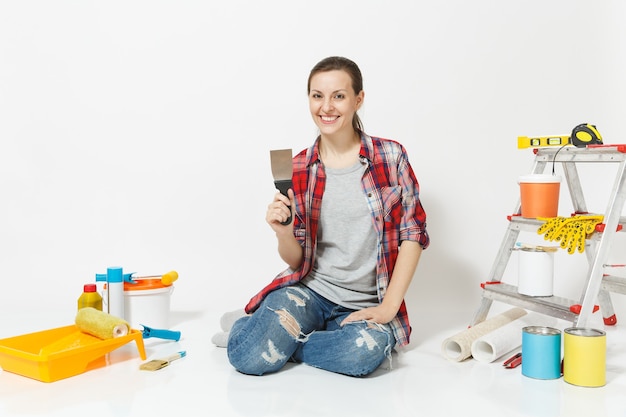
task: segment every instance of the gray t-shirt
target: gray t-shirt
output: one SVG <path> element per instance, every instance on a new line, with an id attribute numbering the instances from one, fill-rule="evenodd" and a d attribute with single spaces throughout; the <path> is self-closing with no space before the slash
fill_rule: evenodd
<path id="1" fill-rule="evenodd" d="M 326 183 L 322 203 L 318 230 L 316 254 L 312 271 L 302 280 L 303 284 L 334 303 L 353 309 L 358 309 L 378 305 L 375 267 L 377 259 L 377 237 L 372 222 L 371 213 L 362 186 L 361 181 L 366 165 L 360 162 L 348 168 L 336 169 L 325 168 L 326 176 Z"/>

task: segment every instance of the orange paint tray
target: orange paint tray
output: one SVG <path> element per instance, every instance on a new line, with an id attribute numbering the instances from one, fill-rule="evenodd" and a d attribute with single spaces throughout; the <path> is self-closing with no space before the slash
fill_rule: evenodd
<path id="1" fill-rule="evenodd" d="M 133 340 L 135 340 L 141 359 L 145 360 L 146 356 L 142 332 L 131 329 L 128 335 L 104 340 L 80 331 L 76 325 L 61 327 L 3 339 L 0 339 L 0 366 L 3 370 L 44 382 L 52 382 L 80 374 L 106 365 L 106 354 Z"/>

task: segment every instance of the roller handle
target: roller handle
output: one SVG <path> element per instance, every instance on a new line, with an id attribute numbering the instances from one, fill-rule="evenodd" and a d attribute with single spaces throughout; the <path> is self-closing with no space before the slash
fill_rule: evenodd
<path id="1" fill-rule="evenodd" d="M 181 331 L 176 331 L 161 329 L 153 329 L 144 325 L 142 325 L 144 328 L 142 334 L 144 339 L 153 337 L 157 338 L 177 341 L 180 340 L 181 335 Z"/>
<path id="2" fill-rule="evenodd" d="M 282 194 L 287 197 L 288 197 L 288 191 L 291 187 L 292 189 L 293 184 L 291 179 L 287 180 L 275 180 L 274 182 L 275 186 L 280 192 Z M 292 221 L 292 215 L 290 214 L 287 220 L 283 222 L 280 223 L 283 225 L 287 225 L 291 223 Z M 290 206 L 290 210 L 291 212 L 291 208 Z"/>

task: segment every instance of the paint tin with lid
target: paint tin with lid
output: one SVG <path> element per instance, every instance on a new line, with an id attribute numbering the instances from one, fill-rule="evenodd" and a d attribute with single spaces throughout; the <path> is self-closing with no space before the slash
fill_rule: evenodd
<path id="1" fill-rule="evenodd" d="M 124 290 L 126 318 L 133 328 L 139 328 L 140 325 L 162 329 L 169 329 L 170 325 L 169 321 L 171 297 L 174 287 L 172 284 L 163 284 L 161 279 L 137 279 L 134 284 L 127 282 L 124 283 Z"/>
<path id="2" fill-rule="evenodd" d="M 540 326 L 527 326 L 522 329 L 522 374 L 528 377 L 538 379 L 558 379 L 561 375 L 561 331 L 555 328 Z"/>
<path id="3" fill-rule="evenodd" d="M 565 381 L 573 385 L 588 387 L 600 387 L 606 385 L 606 334 L 604 331 L 588 328 L 582 328 L 572 327 L 564 330 L 564 347 L 563 376 Z"/>
<path id="4" fill-rule="evenodd" d="M 545 251 L 541 249 L 529 248 L 521 248 L 519 251 L 518 276 L 518 293 L 529 296 L 553 296 L 554 268 L 554 253 Z"/>

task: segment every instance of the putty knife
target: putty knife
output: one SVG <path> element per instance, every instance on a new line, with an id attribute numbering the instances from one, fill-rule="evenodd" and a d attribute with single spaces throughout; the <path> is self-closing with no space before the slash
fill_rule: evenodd
<path id="1" fill-rule="evenodd" d="M 271 168 L 275 186 L 283 195 L 288 196 L 288 189 L 292 188 L 292 149 L 281 149 L 279 150 L 270 150 Z M 286 225 L 292 222 L 291 214 L 285 222 L 281 222 L 281 224 Z"/>

